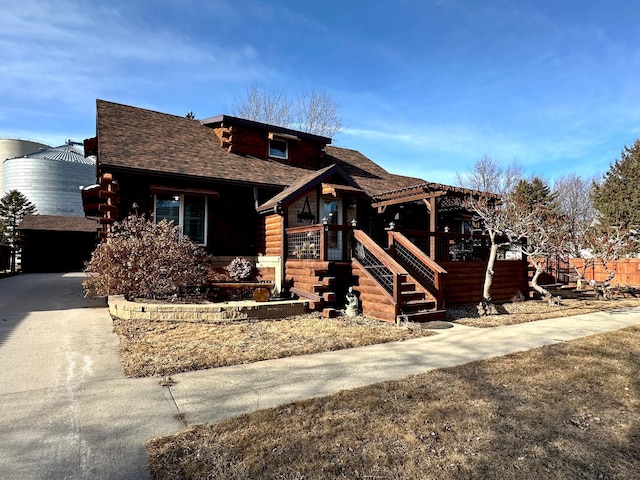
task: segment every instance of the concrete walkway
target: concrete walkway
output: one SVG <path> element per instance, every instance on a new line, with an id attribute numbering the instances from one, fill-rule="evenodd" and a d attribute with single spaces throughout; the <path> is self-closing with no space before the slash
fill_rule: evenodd
<path id="1" fill-rule="evenodd" d="M 213 422 L 238 414 L 386 380 L 393 380 L 439 368 L 542 346 L 640 324 L 640 308 L 584 315 L 489 329 L 477 329 L 461 326 L 437 331 L 437 335 L 423 339 L 174 375 L 171 388 L 159 386 L 157 379 L 128 379 L 122 374 L 117 351 L 118 344 L 104 302 L 81 298 L 81 274 L 31 274 L 0 280 L 0 425 L 0 476 L 4 479 L 128 479 L 149 478 L 143 444 L 151 438 L 180 431 L 185 427 L 175 416 L 182 413 L 189 424 Z"/>

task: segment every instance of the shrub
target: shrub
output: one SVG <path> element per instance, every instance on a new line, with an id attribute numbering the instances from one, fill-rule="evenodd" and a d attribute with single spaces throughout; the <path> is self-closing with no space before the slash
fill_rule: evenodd
<path id="1" fill-rule="evenodd" d="M 86 296 L 124 295 L 127 299 L 140 298 L 164 298 L 182 294 L 189 288 L 200 286 L 205 278 L 207 257 L 206 252 L 187 238 L 180 238 L 179 227 L 166 219 L 156 223 L 139 216 L 129 216 L 121 222 L 115 223 L 107 241 L 100 244 L 93 253 L 84 270 L 90 274 L 83 284 Z"/>
<path id="2" fill-rule="evenodd" d="M 232 278 L 237 281 L 244 280 L 250 278 L 253 272 L 253 266 L 251 262 L 245 258 L 241 257 L 236 257 L 225 269 Z"/>

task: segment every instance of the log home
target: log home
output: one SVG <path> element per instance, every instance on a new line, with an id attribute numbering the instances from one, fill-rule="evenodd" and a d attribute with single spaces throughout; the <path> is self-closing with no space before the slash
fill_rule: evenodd
<path id="1" fill-rule="evenodd" d="M 443 319 L 445 305 L 480 301 L 488 241 L 472 223 L 470 214 L 464 210 L 463 198 L 478 192 L 390 173 L 359 152 L 332 146 L 330 138 L 226 115 L 196 120 L 98 100 L 96 137 L 85 141 L 86 155 L 96 155 L 97 184 L 82 191 L 86 214 L 100 221 L 103 236 L 113 221 L 132 213 L 143 213 L 156 220 L 170 218 L 195 242 L 204 246 L 222 266 L 238 255 L 253 259 L 283 291 L 309 300 L 311 309 L 341 308 L 349 285 L 358 293 L 363 314 L 386 321 Z M 498 261 L 494 283 L 494 300 L 506 300 L 527 289 L 526 264 L 522 261 Z"/>

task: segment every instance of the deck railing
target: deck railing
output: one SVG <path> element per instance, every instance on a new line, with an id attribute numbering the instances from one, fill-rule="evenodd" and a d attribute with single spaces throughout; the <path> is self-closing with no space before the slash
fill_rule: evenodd
<path id="1" fill-rule="evenodd" d="M 334 261 L 345 261 L 350 259 L 351 245 L 351 232 L 354 227 L 343 225 L 334 225 L 316 224 L 302 227 L 295 227 L 286 229 L 286 248 L 288 260 L 306 260 L 311 259 L 323 261 L 333 260 Z"/>
<path id="2" fill-rule="evenodd" d="M 466 234 L 446 232 L 430 232 L 418 230 L 402 229 L 400 231 L 407 239 L 435 261 L 471 261 L 486 260 L 489 254 L 490 240 L 487 235 L 477 234 Z"/>
<path id="3" fill-rule="evenodd" d="M 396 231 L 390 230 L 388 233 L 388 243 L 390 255 L 394 258 L 411 273 L 414 278 L 436 298 L 438 305 L 441 309 L 443 297 L 443 279 L 447 272 L 437 263 L 401 233 Z"/>
<path id="4" fill-rule="evenodd" d="M 406 278 L 407 274 L 406 270 L 369 237 L 365 233 L 360 230 L 354 230 L 354 237 L 353 260 L 358 262 L 361 268 L 374 280 L 381 286 L 389 298 L 393 301 L 397 308 L 399 308 L 400 302 L 400 288 L 402 281 Z"/>

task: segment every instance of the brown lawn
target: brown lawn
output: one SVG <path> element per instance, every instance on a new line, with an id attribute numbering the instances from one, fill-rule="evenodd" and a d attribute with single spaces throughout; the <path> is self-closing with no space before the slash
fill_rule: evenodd
<path id="1" fill-rule="evenodd" d="M 321 318 L 317 313 L 302 316 L 268 321 L 231 321 L 213 324 L 180 323 L 114 319 L 114 331 L 119 335 L 121 356 L 125 373 L 131 377 L 154 376 L 165 376 L 181 372 L 234 365 L 289 356 L 323 352 L 387 342 L 400 341 L 434 334 L 417 324 L 401 326 L 360 317 L 353 319 L 342 317 L 331 319 Z M 629 306 L 640 306 L 640 298 L 622 298 L 606 302 L 587 298 L 579 300 L 563 300 L 560 306 L 551 306 L 542 301 L 532 301 L 508 303 L 501 306 L 505 314 L 479 318 L 474 306 L 466 308 L 452 308 L 447 310 L 448 320 L 475 327 L 492 327 Z"/>
<path id="2" fill-rule="evenodd" d="M 146 445 L 154 479 L 490 479 L 633 479 L 640 473 L 640 327 L 632 328 L 420 375 L 397 382 L 388 382 L 240 416 L 217 424 L 192 427 L 180 434 L 156 439 Z"/>
<path id="3" fill-rule="evenodd" d="M 416 325 L 398 327 L 392 324 L 358 317 L 352 319 L 345 317 L 331 319 L 321 318 L 317 313 L 277 320 L 251 321 L 233 321 L 211 324 L 143 321 L 114 319 L 114 329 L 120 338 L 120 351 L 125 373 L 131 377 L 152 376 L 164 376 L 181 372 L 240 364 L 297 355 L 309 354 L 388 342 L 399 341 L 434 334 Z"/>

